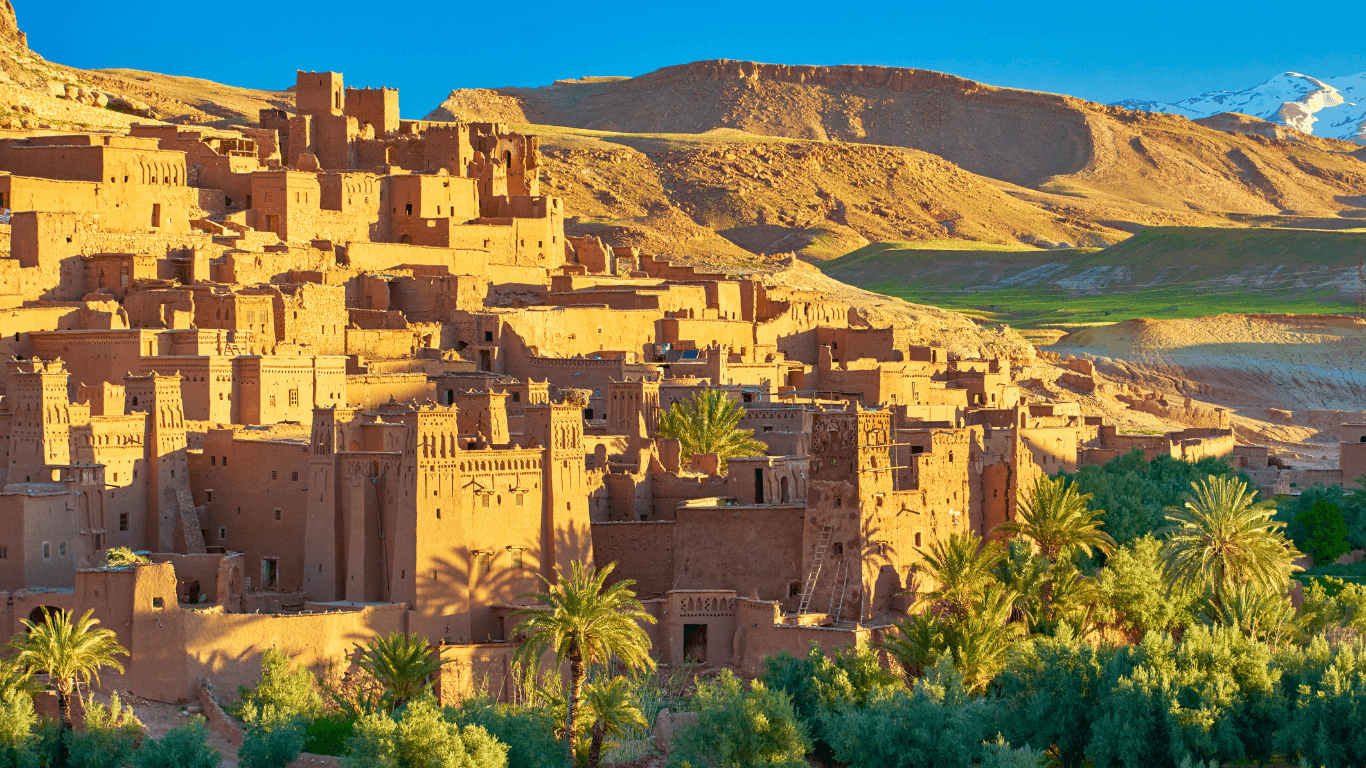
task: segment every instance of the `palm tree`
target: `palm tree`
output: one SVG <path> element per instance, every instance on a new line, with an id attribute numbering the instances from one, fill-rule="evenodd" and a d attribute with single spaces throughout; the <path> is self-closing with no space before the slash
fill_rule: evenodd
<path id="1" fill-rule="evenodd" d="M 1055 563 L 1065 556 L 1079 550 L 1089 556 L 1096 550 L 1110 555 L 1115 549 L 1115 540 L 1100 529 L 1102 522 L 1096 518 L 1104 511 L 1089 509 L 1090 494 L 1079 494 L 1075 485 L 1061 478 L 1053 478 L 1043 475 L 1038 478 L 1030 491 L 1021 495 L 1018 502 L 1018 520 L 1004 523 L 996 527 L 998 531 L 1026 537 L 1036 545 L 1044 557 Z"/>
<path id="2" fill-rule="evenodd" d="M 51 687 L 57 695 L 61 731 L 63 735 L 72 731 L 71 699 L 79 685 L 93 680 L 98 686 L 100 669 L 108 666 L 123 674 L 124 668 L 116 657 L 131 654 L 118 643 L 114 630 L 97 627 L 99 620 L 92 618 L 93 610 L 87 610 L 80 620 L 73 623 L 71 613 L 63 610 L 52 615 L 44 606 L 41 621 L 22 620 L 29 633 L 10 642 L 18 652 L 14 661 L 31 671 L 47 673 Z"/>
<path id="3" fill-rule="evenodd" d="M 900 666 L 907 685 L 913 687 L 915 679 L 923 677 L 946 647 L 943 624 L 940 619 L 928 611 L 914 617 L 902 619 L 895 624 L 898 636 L 876 643 L 877 649 L 886 652 Z"/>
<path id="4" fill-rule="evenodd" d="M 1204 601 L 1203 610 L 1207 623 L 1219 626 L 1232 627 L 1253 640 L 1275 646 L 1296 639 L 1306 624 L 1305 617 L 1298 616 L 1295 607 L 1287 595 L 1282 593 L 1251 589 L 1244 585 L 1226 594 L 1221 605 L 1208 598 Z"/>
<path id="5" fill-rule="evenodd" d="M 993 579 L 993 568 L 1005 557 L 1005 549 L 1001 543 L 993 541 L 984 543 L 981 537 L 970 531 L 952 533 L 947 541 L 935 540 L 924 558 L 925 569 L 936 586 L 922 595 L 917 605 L 926 605 L 959 618 L 965 617 L 974 602 Z"/>
<path id="6" fill-rule="evenodd" d="M 736 428 L 747 412 L 722 390 L 699 390 L 689 403 L 676 402 L 661 416 L 657 431 L 658 437 L 679 439 L 682 459 L 686 463 L 694 454 L 717 453 L 723 465 L 727 459 L 760 455 L 768 449 L 765 444 L 753 439 L 754 430 L 744 430 Z"/>
<path id="7" fill-rule="evenodd" d="M 650 641 L 642 627 L 641 622 L 655 623 L 655 618 L 644 611 L 630 587 L 635 582 L 628 579 L 605 585 L 616 563 L 598 570 L 575 561 L 568 579 L 557 571 L 555 584 L 546 579 L 546 591 L 521 595 L 519 599 L 534 599 L 541 604 L 517 611 L 513 617 L 523 617 L 513 632 L 526 638 L 513 657 L 515 662 L 530 673 L 536 670 L 546 653 L 553 653 L 557 664 L 570 664 L 570 688 L 567 702 L 565 731 L 571 762 L 576 762 L 575 735 L 578 729 L 578 713 L 587 667 L 606 663 L 615 656 L 630 670 L 654 669 L 654 660 L 649 656 Z"/>
<path id="8" fill-rule="evenodd" d="M 1023 625 L 1010 621 L 1013 609 L 1014 595 L 1000 584 L 991 584 L 975 599 L 971 610 L 965 618 L 955 623 L 945 635 L 956 667 L 963 677 L 965 686 L 973 693 L 981 693 L 996 675 L 1010 648 L 1010 643 L 1022 633 Z"/>
<path id="9" fill-rule="evenodd" d="M 1290 574 L 1301 569 L 1292 562 L 1301 555 L 1281 533 L 1284 523 L 1273 520 L 1274 502 L 1255 502 L 1256 491 L 1249 491 L 1245 483 L 1235 478 L 1210 475 L 1205 482 L 1195 482 L 1182 508 L 1169 508 L 1166 517 L 1170 524 L 1159 532 L 1167 535 L 1163 547 L 1164 571 L 1169 581 L 1184 588 L 1195 586 L 1208 588 L 1215 604 L 1223 605 L 1225 596 L 1244 586 L 1264 591 L 1281 592 L 1288 583 Z"/>
<path id="10" fill-rule="evenodd" d="M 588 756 L 588 768 L 598 768 L 604 743 L 607 738 L 621 735 L 631 729 L 643 730 L 650 727 L 643 714 L 636 704 L 627 678 L 619 676 L 609 681 L 600 681 L 588 686 L 584 700 L 584 713 L 591 722 L 591 743 Z"/>
<path id="11" fill-rule="evenodd" d="M 387 709 L 391 712 L 430 689 L 432 678 L 445 663 L 433 654 L 427 638 L 395 631 L 389 635 L 373 638 L 364 646 L 356 646 L 361 655 L 356 664 L 376 680 L 385 692 L 384 696 Z"/>

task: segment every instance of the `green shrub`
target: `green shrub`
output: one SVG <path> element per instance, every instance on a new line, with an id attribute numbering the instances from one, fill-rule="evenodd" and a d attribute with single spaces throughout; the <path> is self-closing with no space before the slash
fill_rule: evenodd
<path id="1" fill-rule="evenodd" d="M 1350 630 L 1358 636 L 1366 632 L 1366 586 L 1345 582 L 1341 579 L 1327 578 L 1316 578 L 1309 581 L 1304 588 L 1303 599 L 1299 609 L 1305 632 L 1311 635 L 1317 635 L 1333 630 Z"/>
<path id="2" fill-rule="evenodd" d="M 445 719 L 459 726 L 480 726 L 500 742 L 508 746 L 508 764 L 517 768 L 564 768 L 568 763 L 565 746 L 556 738 L 557 721 L 549 710 L 539 707 L 500 704 L 487 697 L 478 697 L 465 700 L 459 706 L 446 709 Z"/>
<path id="3" fill-rule="evenodd" d="M 147 741 L 133 754 L 132 768 L 217 768 L 221 763 L 221 755 L 208 743 L 208 733 L 203 717 L 197 716 L 189 722 L 171 730 L 161 739 Z"/>
<path id="4" fill-rule="evenodd" d="M 998 680 L 1001 708 L 998 726 L 1014 742 L 1056 748 L 1059 759 L 1065 768 L 1080 768 L 1088 745 L 1102 680 L 1113 653 L 1074 639 L 1069 632 L 1061 632 L 1054 638 L 1039 637 L 1017 644 L 1012 650 Z"/>
<path id="5" fill-rule="evenodd" d="M 1304 551 L 1312 555 L 1316 564 L 1326 564 L 1333 563 L 1349 551 L 1347 539 L 1347 526 L 1343 511 L 1340 506 L 1325 499 L 1319 499 L 1309 509 L 1297 512 L 1296 521 L 1305 531 Z"/>
<path id="6" fill-rule="evenodd" d="M 354 735 L 355 719 L 340 713 L 334 713 L 315 718 L 306 728 L 306 740 L 303 747 L 304 752 L 321 755 L 338 756 L 345 754 L 346 739 Z"/>
<path id="7" fill-rule="evenodd" d="M 1346 542 L 1350 549 L 1366 548 L 1366 494 L 1360 493 L 1349 494 L 1339 485 L 1326 486 L 1318 484 L 1302 490 L 1299 495 L 1277 498 L 1276 519 L 1286 523 L 1286 534 L 1301 551 L 1312 552 L 1311 540 L 1312 532 L 1300 519 L 1300 514 L 1310 510 L 1323 501 L 1338 507 L 1342 512 L 1346 529 Z"/>
<path id="8" fill-rule="evenodd" d="M 277 648 L 266 649 L 260 658 L 261 676 L 255 688 L 239 687 L 241 703 L 238 710 L 246 720 L 248 711 L 272 707 L 277 716 L 285 719 L 300 718 L 311 719 L 322 712 L 323 702 L 315 676 L 303 667 L 295 668 L 287 655 Z"/>
<path id="9" fill-rule="evenodd" d="M 247 723 L 245 737 L 238 754 L 240 768 L 283 768 L 296 759 L 302 751 L 306 738 L 307 721 L 301 718 L 287 718 L 275 714 L 272 708 L 267 707 L 265 716 L 260 721 Z"/>
<path id="10" fill-rule="evenodd" d="M 859 649 L 851 647 L 836 650 L 827 656 L 818 643 L 813 642 L 806 657 L 799 659 L 784 651 L 776 657 L 765 657 L 765 671 L 760 679 L 769 690 L 787 693 L 799 719 L 809 732 L 819 752 L 823 752 L 829 744 L 822 731 L 823 715 L 850 706 L 861 707 L 881 688 L 902 686 L 898 675 L 881 666 L 877 654 L 870 648 Z"/>
<path id="11" fill-rule="evenodd" d="M 127 765 L 143 734 L 142 726 L 129 707 L 124 707 L 117 694 L 112 694 L 110 704 L 106 706 L 91 698 L 85 700 L 85 731 L 73 731 L 66 734 L 70 768 L 120 768 Z"/>
<path id="12" fill-rule="evenodd" d="M 1074 476 L 1078 492 L 1093 494 L 1091 507 L 1105 510 L 1099 517 L 1103 522 L 1103 529 L 1121 545 L 1154 532 L 1166 524 L 1166 507 L 1179 505 L 1194 481 L 1204 480 L 1209 476 L 1235 476 L 1240 475 L 1223 459 L 1207 458 L 1193 463 L 1162 455 L 1148 462 L 1141 450 L 1136 449 L 1101 466 L 1089 465 L 1080 467 Z"/>
<path id="13" fill-rule="evenodd" d="M 1086 754 L 1100 768 L 1111 765 L 1178 768 L 1183 762 L 1212 760 L 1223 762 L 1250 758 L 1264 763 L 1271 758 L 1276 732 L 1286 713 L 1286 703 L 1280 688 L 1280 671 L 1273 664 L 1269 648 L 1231 628 L 1194 627 L 1187 631 L 1179 646 L 1168 636 L 1150 633 L 1141 645 L 1122 649 L 1108 663 Z"/>
<path id="14" fill-rule="evenodd" d="M 31 696 L 24 689 L 11 688 L 0 693 L 0 768 L 36 768 L 39 761 L 34 730 L 37 720 Z"/>
<path id="15" fill-rule="evenodd" d="M 1028 746 L 1012 748 L 999 733 L 995 742 L 986 742 L 983 746 L 980 768 L 1038 768 L 1048 764 L 1046 751 L 1035 750 Z"/>
<path id="16" fill-rule="evenodd" d="M 698 707 L 698 723 L 676 733 L 669 761 L 670 768 L 719 768 L 733 766 L 781 766 L 785 768 L 807 768 L 806 754 L 810 743 L 806 727 L 800 722 L 786 693 L 768 689 L 762 681 L 754 681 L 747 690 L 730 670 L 725 670 L 714 681 L 698 683 L 695 701 Z"/>
<path id="17" fill-rule="evenodd" d="M 830 739 L 837 761 L 862 768 L 968 768 L 979 754 L 988 721 L 992 719 L 994 706 L 986 700 L 973 700 L 967 695 L 962 679 L 945 655 L 911 691 L 901 688 L 883 688 L 874 693 L 864 707 L 847 706 L 825 716 L 824 731 Z"/>
<path id="18" fill-rule="evenodd" d="M 118 567 L 151 564 L 150 558 L 127 547 L 111 547 L 105 551 L 103 562 L 104 567 Z"/>
<path id="19" fill-rule="evenodd" d="M 1118 627 L 1140 639 L 1150 631 L 1167 632 L 1189 625 L 1193 619 L 1193 597 L 1169 585 L 1164 576 L 1160 542 L 1151 536 L 1142 536 L 1120 547 L 1110 556 L 1098 577 L 1103 601 L 1097 608 L 1097 621 Z"/>
<path id="20" fill-rule="evenodd" d="M 428 696 L 408 703 L 397 713 L 398 720 L 382 712 L 365 715 L 356 722 L 355 735 L 348 739 L 347 755 L 343 760 L 344 768 L 427 768 L 434 765 L 443 768 L 506 768 L 508 748 L 481 727 L 473 725 L 461 727 L 445 720 L 439 707 Z"/>
<path id="21" fill-rule="evenodd" d="M 1276 739 L 1282 751 L 1300 756 L 1302 764 L 1332 768 L 1361 765 L 1361 755 L 1366 754 L 1366 652 L 1360 643 L 1343 643 L 1331 648 L 1322 638 L 1318 638 L 1306 649 L 1290 649 L 1277 659 L 1286 668 L 1287 688 L 1291 698 L 1292 708 Z"/>

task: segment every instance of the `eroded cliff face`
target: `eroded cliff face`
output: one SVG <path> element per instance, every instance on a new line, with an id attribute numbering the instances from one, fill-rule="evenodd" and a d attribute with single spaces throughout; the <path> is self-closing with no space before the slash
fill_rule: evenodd
<path id="1" fill-rule="evenodd" d="M 0 0 L 0 37 L 9 42 L 21 48 L 27 49 L 26 34 L 21 31 L 18 25 L 15 10 L 10 0 Z"/>
<path id="2" fill-rule="evenodd" d="M 714 59 L 675 66 L 635 78 L 600 81 L 562 81 L 546 88 L 454 92 L 429 118 L 515 118 L 523 115 L 527 121 L 587 129 L 636 133 L 702 133 L 725 128 L 776 137 L 902 146 L 937 154 L 971 172 L 1022 185 L 1033 185 L 1048 177 L 1079 172 L 1090 160 L 1093 141 L 1081 101 L 1065 96 L 991 87 L 966 79 L 932 71 L 868 66 L 794 66 Z"/>

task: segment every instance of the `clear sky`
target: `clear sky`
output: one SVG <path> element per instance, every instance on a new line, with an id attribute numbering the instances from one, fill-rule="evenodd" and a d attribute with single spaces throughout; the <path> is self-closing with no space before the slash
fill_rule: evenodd
<path id="1" fill-rule="evenodd" d="M 1135 97 L 1169 102 L 1209 90 L 1246 88 L 1288 69 L 1321 78 L 1366 72 L 1366 47 L 1359 36 L 1366 14 L 1366 3 L 1326 2 L 1311 5 L 1155 0 L 1151 2 L 897 2 L 657 2 L 402 2 L 247 0 L 225 3 L 143 0 L 125 4 L 79 0 L 14 0 L 20 28 L 29 34 L 30 47 L 51 61 L 82 68 L 128 68 L 199 77 L 239 86 L 278 89 L 293 85 L 295 69 L 343 71 L 347 85 L 400 87 L 403 117 L 422 117 L 456 87 L 542 86 L 554 80 L 589 75 L 639 75 L 668 65 L 717 58 L 796 64 L 868 64 L 933 69 L 996 85 L 1065 93 L 1106 103 Z"/>

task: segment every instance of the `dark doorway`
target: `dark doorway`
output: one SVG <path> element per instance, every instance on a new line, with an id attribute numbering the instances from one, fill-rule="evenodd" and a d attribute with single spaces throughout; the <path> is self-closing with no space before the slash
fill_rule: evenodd
<path id="1" fill-rule="evenodd" d="M 275 559 L 266 558 L 262 559 L 261 570 L 261 589 L 278 589 L 278 561 Z"/>
<path id="2" fill-rule="evenodd" d="M 454 393 L 452 389 L 446 389 L 445 392 L 445 405 L 449 406 L 454 404 Z"/>
<path id="3" fill-rule="evenodd" d="M 491 350 L 480 350 L 480 370 L 485 371 L 491 371 L 492 366 L 491 363 Z"/>
<path id="4" fill-rule="evenodd" d="M 784 476 L 785 477 L 780 478 L 780 502 L 785 504 L 790 502 L 789 493 L 789 482 L 788 478 Z"/>
<path id="5" fill-rule="evenodd" d="M 707 624 L 684 624 L 684 654 L 685 660 L 704 664 L 707 660 Z"/>
<path id="6" fill-rule="evenodd" d="M 41 606 L 34 609 L 29 616 L 29 622 L 35 626 L 46 623 L 46 619 L 44 609 L 52 618 L 57 618 L 60 611 L 58 608 L 51 606 Z"/>
<path id="7" fill-rule="evenodd" d="M 764 480 L 762 468 L 756 468 L 754 471 L 755 495 L 755 504 L 764 504 Z"/>

